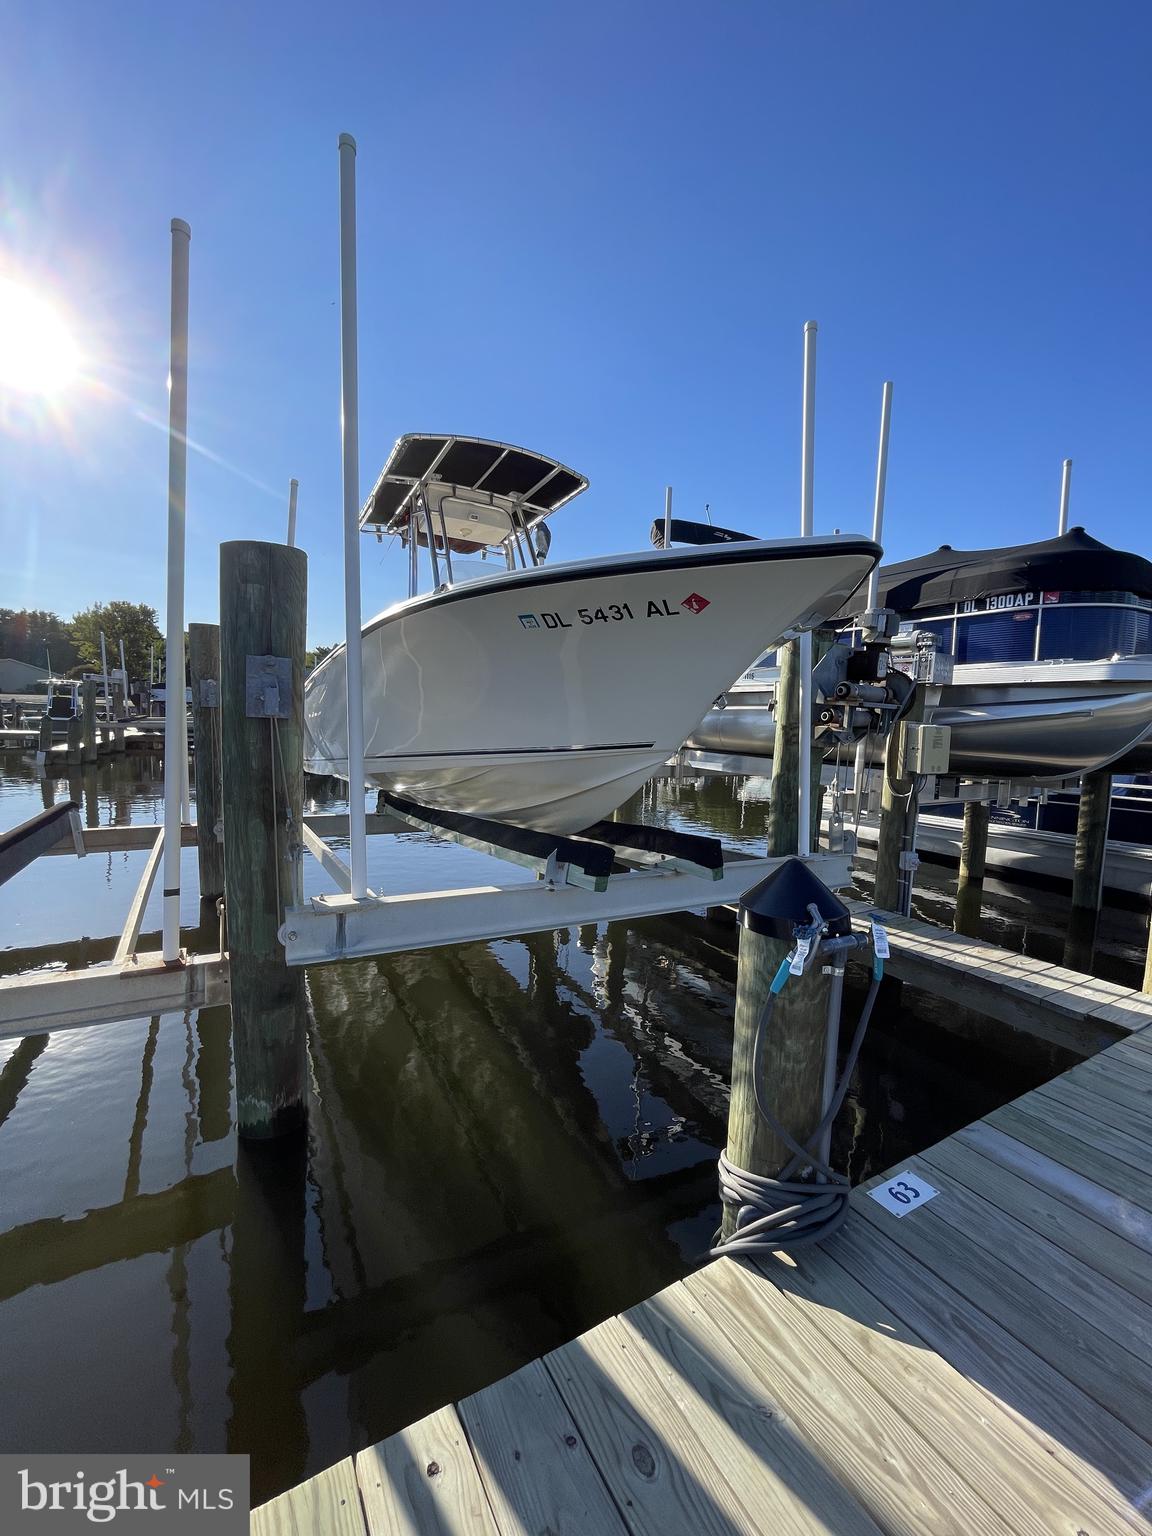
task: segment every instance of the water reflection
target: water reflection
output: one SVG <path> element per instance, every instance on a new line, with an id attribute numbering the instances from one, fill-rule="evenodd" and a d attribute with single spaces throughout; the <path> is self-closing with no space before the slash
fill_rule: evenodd
<path id="1" fill-rule="evenodd" d="M 276 1146 L 236 1146 L 228 1013 L 215 1010 L 0 1044 L 0 1449 L 246 1450 L 253 1456 L 253 1494 L 260 1499 L 505 1373 L 678 1278 L 704 1249 L 716 1222 L 714 1158 L 725 1137 L 736 936 L 726 923 L 688 914 L 311 969 L 309 1132 Z M 1056 1051 L 931 1006 L 879 1017 L 837 1130 L 833 1153 L 861 1179 L 1030 1087 L 1064 1064 Z M 715 829 L 749 847 L 763 841 L 763 805 L 730 785 L 654 785 L 627 814 Z M 5 950 L 4 970 L 109 958 L 118 921 L 109 903 L 57 912 L 64 929 L 93 939 Z M 157 820 L 158 787 L 124 764 L 82 775 L 86 816 Z M 0 802 L 40 796 L 38 780 L 0 780 Z M 106 878 L 117 897 L 138 867 L 114 859 Z M 394 860 L 425 858 L 426 845 L 397 842 Z M 192 944 L 215 942 L 211 920 Z"/>

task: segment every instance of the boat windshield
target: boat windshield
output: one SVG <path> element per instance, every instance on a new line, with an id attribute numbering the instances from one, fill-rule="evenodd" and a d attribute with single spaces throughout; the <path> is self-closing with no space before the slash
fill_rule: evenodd
<path id="1" fill-rule="evenodd" d="M 1093 661 L 1152 654 L 1152 600 L 1127 592 L 1028 592 L 993 596 L 952 606 L 949 612 L 904 617 L 901 629 L 929 631 L 937 636 L 941 649 L 953 653 L 957 664 L 1069 660 Z"/>

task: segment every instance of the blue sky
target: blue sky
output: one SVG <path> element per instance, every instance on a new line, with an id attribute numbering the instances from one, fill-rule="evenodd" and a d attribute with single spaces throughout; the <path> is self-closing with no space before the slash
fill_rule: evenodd
<path id="1" fill-rule="evenodd" d="M 86 381 L 44 412 L 0 401 L 0 604 L 73 609 L 117 596 L 164 605 L 165 514 L 168 227 L 173 214 L 193 225 L 190 435 L 199 446 L 189 470 L 188 619 L 215 618 L 218 542 L 231 537 L 282 538 L 289 476 L 300 479 L 300 541 L 310 552 L 310 639 L 333 640 L 342 630 L 336 193 L 338 132 L 359 139 L 362 484 L 366 491 L 399 432 L 446 429 L 507 440 L 554 454 L 591 477 L 592 490 L 555 521 L 554 559 L 642 546 L 670 480 L 678 511 L 775 537 L 797 529 L 802 322 L 820 322 L 816 488 L 817 531 L 868 528 L 882 379 L 896 381 L 885 547 L 897 559 L 935 545 L 1015 542 L 1055 533 L 1061 458 L 1074 458 L 1072 516 L 1101 538 L 1150 552 L 1149 102 L 1152 14 L 1146 4 L 1019 0 L 679 4 L 676 0 L 311 5 L 0 0 L 0 272 L 32 282 L 64 308 L 86 352 Z M 402 559 L 364 541 L 364 609 L 371 613 L 401 593 Z"/>

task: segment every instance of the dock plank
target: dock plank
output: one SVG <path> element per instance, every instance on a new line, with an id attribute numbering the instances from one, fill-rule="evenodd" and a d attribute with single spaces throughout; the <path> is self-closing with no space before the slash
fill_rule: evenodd
<path id="1" fill-rule="evenodd" d="M 974 1192 L 949 1171 L 941 1159 L 919 1154 L 910 1164 L 941 1192 L 916 1218 L 917 1224 L 943 1223 L 975 1246 L 1029 1278 L 1031 1285 L 1069 1309 L 1090 1326 L 1114 1341 L 1129 1355 L 1152 1366 L 1152 1306 L 1105 1274 L 1098 1264 L 1094 1244 L 1086 1237 L 1074 1250 L 1056 1243 L 1044 1232 L 1004 1211 L 998 1204 Z M 1130 1246 L 1129 1270 L 1147 1268 L 1147 1255 Z M 1149 1420 L 1152 1424 L 1152 1401 L 1149 1397 Z"/>
<path id="2" fill-rule="evenodd" d="M 957 1133 L 954 1139 L 957 1144 L 970 1147 L 1044 1190 L 1053 1193 L 1073 1207 L 1147 1251 L 1152 1253 L 1152 1213 L 1026 1143 L 982 1121 Z"/>
<path id="3" fill-rule="evenodd" d="M 860 1190 L 853 1198 L 854 1209 L 871 1225 L 904 1248 L 942 1281 L 954 1284 L 1017 1340 L 1054 1367 L 1068 1382 L 1077 1384 L 1115 1417 L 1140 1434 L 1152 1424 L 1152 1389 L 1146 1369 L 1064 1302 L 1045 1292 L 1028 1271 L 1014 1267 L 1015 1248 L 1000 1256 L 973 1245 L 966 1234 L 952 1228 L 933 1211 L 936 1201 L 917 1211 L 912 1219 L 897 1219 Z"/>
<path id="4" fill-rule="evenodd" d="M 503 1536 L 587 1536 L 591 1531 L 609 1536 L 629 1530 L 611 1498 L 579 1431 L 541 1360 L 537 1360 L 510 1376 L 462 1401 L 458 1408 L 495 1518 Z"/>
<path id="5" fill-rule="evenodd" d="M 681 1528 L 703 1536 L 751 1536 L 767 1527 L 786 1536 L 809 1536 L 840 1531 L 876 1536 L 877 1528 L 824 1466 L 813 1462 L 781 1414 L 774 1395 L 762 1381 L 745 1391 L 677 1334 L 675 1355 L 648 1342 L 653 1335 L 666 1344 L 655 1318 L 641 1332 L 641 1319 L 667 1298 L 667 1291 L 653 1302 L 609 1322 L 546 1358 L 549 1369 L 587 1439 L 594 1458 L 635 1536 L 662 1536 Z M 809 1496 L 797 1502 L 793 1489 L 804 1486 Z"/>
<path id="6" fill-rule="evenodd" d="M 929 1346 L 1026 1428 L 1045 1438 L 1041 1466 L 1054 1459 L 1080 1477 L 1093 1468 L 1134 1509 L 1147 1499 L 1152 1448 L 1147 1439 L 1132 1431 L 1036 1353 L 1025 1347 L 956 1286 L 943 1281 L 897 1244 L 878 1240 L 876 1232 L 854 1217 L 821 1249 L 907 1324 Z"/>
<path id="7" fill-rule="evenodd" d="M 1126 1048 L 1117 1052 L 1116 1061 L 1134 1070 L 1152 1072 L 1152 1047 L 1145 1035 L 1132 1035 L 1121 1043 Z"/>
<path id="8" fill-rule="evenodd" d="M 783 1410 L 818 1462 L 828 1465 L 884 1530 L 945 1533 L 959 1529 L 1002 1533 L 1010 1528 L 908 1422 L 891 1413 L 885 1400 L 868 1379 L 828 1347 L 823 1335 L 810 1327 L 774 1286 L 740 1266 L 723 1260 L 683 1283 L 695 1307 L 687 1314 L 682 1296 L 667 1296 L 667 1309 L 682 1334 L 694 1326 L 737 1384 L 756 1379 L 771 1381 Z"/>
<path id="9" fill-rule="evenodd" d="M 1115 1169 L 1114 1177 L 1145 1190 L 1152 1186 L 1152 1142 L 1086 1115 L 1072 1113 L 1045 1096 L 1034 1093 L 988 1115 L 989 1122 L 998 1125 L 1021 1124 L 1025 1121 L 1039 1122 L 1080 1146 L 1084 1146 L 1109 1160 Z M 1076 1147 L 1069 1150 L 1072 1166 L 1079 1166 L 1083 1156 Z"/>
<path id="10" fill-rule="evenodd" d="M 355 1470 L 369 1536 L 499 1536 L 499 1531 L 462 1425 L 453 1406 L 448 1405 L 356 1456 Z"/>
<path id="11" fill-rule="evenodd" d="M 1134 1296 L 1152 1304 L 1152 1269 L 1148 1251 L 1064 1201 L 951 1138 L 919 1156 L 928 1167 L 930 1181 L 938 1187 L 940 1175 L 949 1176 L 991 1206 L 1057 1243 L 1070 1255 L 1092 1254 L 1092 1268 Z"/>
<path id="12" fill-rule="evenodd" d="M 1152 1075 L 1141 1076 L 1139 1072 L 1133 1073 L 1123 1066 L 1105 1062 L 1104 1057 L 1095 1057 L 1072 1070 L 1064 1076 L 1104 1098 L 1138 1110 L 1147 1117 L 1152 1117 Z"/>
<path id="13" fill-rule="evenodd" d="M 1097 1123 L 1106 1129 L 1118 1131 L 1143 1143 L 1142 1134 L 1147 1124 L 1147 1111 L 1142 1107 L 1131 1107 L 1099 1090 L 1094 1080 L 1074 1081 L 1058 1078 L 1038 1089 L 1023 1102 L 1031 1111 L 1050 1100 L 1058 1108 L 1045 1112 L 1058 1114 L 1062 1121 L 1070 1121 L 1074 1125 L 1082 1122 Z"/>
<path id="14" fill-rule="evenodd" d="M 1001 1513 L 1018 1536 L 1081 1536 L 1084 1529 L 1121 1522 L 1126 1529 L 1147 1530 L 1122 1494 L 1092 1464 L 1068 1454 L 1032 1422 L 1023 1423 L 1003 1403 L 971 1381 L 927 1344 L 908 1324 L 822 1249 L 811 1249 L 790 1262 L 784 1258 L 760 1261 L 757 1267 L 799 1308 L 807 1323 L 823 1334 L 835 1355 L 851 1362 L 884 1396 L 897 1414 L 915 1427 L 985 1501 Z"/>
<path id="15" fill-rule="evenodd" d="M 250 1523 L 251 1536 L 319 1536 L 367 1536 L 352 1460 L 348 1457 L 253 1511 Z"/>
<path id="16" fill-rule="evenodd" d="M 993 1112 L 982 1123 L 993 1129 L 997 1129 L 1047 1155 L 1067 1168 L 1078 1172 L 1102 1187 L 1121 1195 L 1128 1201 L 1152 1213 L 1152 1176 L 1116 1158 L 1111 1148 L 1099 1145 L 1095 1135 L 1091 1139 L 1073 1133 L 1066 1124 L 1052 1117 L 1027 1113 L 1014 1104 Z"/>

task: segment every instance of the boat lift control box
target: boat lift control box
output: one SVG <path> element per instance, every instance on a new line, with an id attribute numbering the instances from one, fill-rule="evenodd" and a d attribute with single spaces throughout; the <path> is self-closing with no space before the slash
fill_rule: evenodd
<path id="1" fill-rule="evenodd" d="M 904 721 L 901 750 L 901 775 L 938 775 L 946 773 L 949 765 L 951 727 Z"/>

